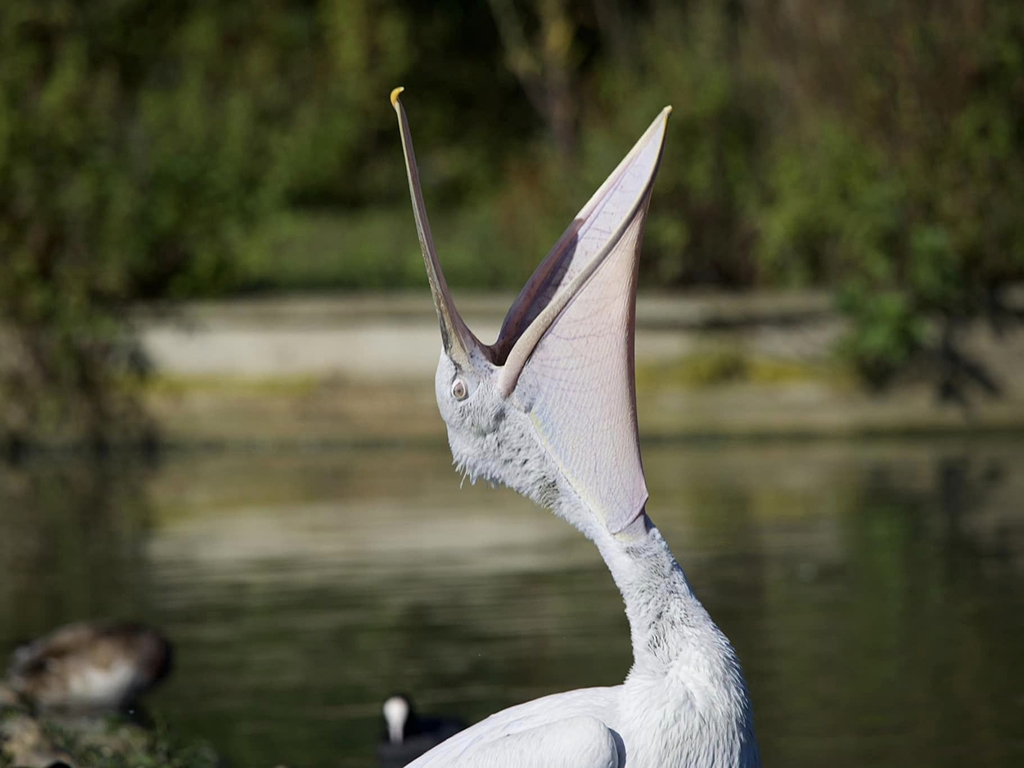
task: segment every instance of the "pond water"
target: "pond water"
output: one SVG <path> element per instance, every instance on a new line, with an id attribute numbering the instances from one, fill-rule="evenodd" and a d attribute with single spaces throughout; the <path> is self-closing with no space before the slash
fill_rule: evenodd
<path id="1" fill-rule="evenodd" d="M 443 443 L 323 451 L 173 453 L 152 466 L 114 461 L 96 465 L 51 457 L 0 470 L 0 652 L 68 620 L 103 617 L 138 618 L 161 626 L 178 649 L 176 673 L 149 701 L 149 710 L 188 737 L 208 739 L 235 766 L 372 766 L 380 700 L 395 689 L 412 692 L 424 711 L 476 719 L 514 703 L 556 691 L 621 682 L 630 662 L 628 632 L 619 597 L 595 550 L 572 529 L 509 492 L 461 485 Z M 1024 439 L 990 437 L 923 441 L 658 443 L 644 446 L 652 513 L 704 602 L 737 647 L 746 669 L 766 766 L 1024 766 Z"/>

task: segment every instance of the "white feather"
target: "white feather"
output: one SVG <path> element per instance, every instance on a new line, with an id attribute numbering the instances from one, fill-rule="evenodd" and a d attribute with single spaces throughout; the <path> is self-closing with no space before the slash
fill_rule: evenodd
<path id="1" fill-rule="evenodd" d="M 67 684 L 67 697 L 71 706 L 106 708 L 116 708 L 124 698 L 126 691 L 130 690 L 133 684 L 136 672 L 135 664 L 122 660 L 115 660 L 107 666 L 84 666 L 68 675 Z"/>

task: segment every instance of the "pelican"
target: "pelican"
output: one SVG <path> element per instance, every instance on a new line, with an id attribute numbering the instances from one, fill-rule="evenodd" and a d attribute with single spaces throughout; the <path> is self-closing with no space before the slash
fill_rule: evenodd
<path id="1" fill-rule="evenodd" d="M 390 96 L 397 114 L 416 226 L 441 331 L 442 347 L 434 388 L 456 466 L 470 477 L 510 487 L 573 525 L 596 545 L 623 597 L 632 640 L 633 664 L 624 684 L 552 695 L 506 709 L 457 734 L 409 766 L 589 768 L 748 768 L 761 765 L 749 695 L 736 652 L 693 592 L 667 544 L 646 512 L 648 497 L 639 447 L 634 378 L 634 341 L 637 270 L 644 222 L 672 108 L 664 109 L 563 234 L 513 302 L 494 344 L 479 342 L 457 312 L 436 253 L 422 195 L 409 127 L 398 87 Z"/>
<path id="2" fill-rule="evenodd" d="M 18 696 L 35 709 L 96 713 L 129 709 L 143 693 L 155 686 L 171 671 L 172 649 L 170 642 L 154 629 L 133 623 L 82 622 L 61 627 L 47 635 L 15 649 L 7 675 L 7 683 Z"/>

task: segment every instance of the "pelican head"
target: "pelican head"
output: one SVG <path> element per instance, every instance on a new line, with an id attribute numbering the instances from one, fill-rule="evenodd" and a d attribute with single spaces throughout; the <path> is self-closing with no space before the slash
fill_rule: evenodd
<path id="1" fill-rule="evenodd" d="M 455 306 L 436 253 L 425 208 L 409 127 L 398 87 L 390 98 L 398 116 L 417 231 L 441 332 L 442 348 L 435 380 L 436 396 L 456 464 L 472 478 L 508 486 L 563 516 L 593 538 L 598 530 L 621 534 L 642 515 L 647 498 L 637 436 L 633 357 L 636 279 L 642 233 L 652 187 L 661 156 L 670 108 L 664 109 L 563 234 L 515 299 L 493 344 L 483 344 L 466 325 Z"/>

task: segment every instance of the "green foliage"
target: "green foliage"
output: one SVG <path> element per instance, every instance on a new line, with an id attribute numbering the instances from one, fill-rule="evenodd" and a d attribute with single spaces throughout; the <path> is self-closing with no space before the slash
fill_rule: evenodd
<path id="1" fill-rule="evenodd" d="M 102 441 L 111 427 L 145 427 L 132 392 L 146 368 L 127 316 L 133 302 L 171 300 L 289 282 L 287 259 L 276 273 L 264 267 L 281 253 L 278 216 L 285 207 L 365 206 L 383 203 L 407 211 L 402 167 L 382 147 L 393 149 L 393 115 L 387 107 L 386 93 L 409 73 L 411 87 L 434 78 L 472 107 L 467 110 L 426 113 L 419 134 L 462 135 L 458 149 L 428 161 L 448 198 L 492 184 L 498 165 L 493 137 L 518 125 L 500 107 L 516 100 L 512 77 L 492 76 L 500 55 L 487 7 L 396 5 L 374 0 L 155 3 L 149 0 L 13 0 L 0 6 L 0 336 L 0 433 L 86 435 Z M 392 235 L 390 212 L 318 239 L 318 259 L 325 248 L 333 259 L 352 257 L 337 285 L 389 287 L 408 280 L 409 260 Z M 429 58 L 440 62 L 427 73 L 414 65 Z"/>
<path id="2" fill-rule="evenodd" d="M 640 19 L 630 54 L 601 72 L 601 93 L 592 120 L 595 127 L 590 145 L 601 149 L 599 162 L 589 163 L 591 184 L 616 165 L 624 150 L 666 103 L 673 106 L 666 152 L 657 183 L 658 205 L 651 210 L 646 239 L 644 276 L 650 283 L 665 286 L 705 283 L 727 286 L 748 285 L 754 280 L 756 267 L 752 260 L 750 223 L 744 211 L 755 189 L 758 155 L 756 126 L 758 99 L 742 76 L 737 39 L 739 24 L 728 3 L 699 2 L 678 6 L 666 3 L 656 4 L 649 18 Z"/>
<path id="3" fill-rule="evenodd" d="M 435 230 L 453 285 L 515 289 L 632 141 L 667 102 L 675 108 L 648 229 L 641 281 L 662 288 L 706 284 L 728 288 L 830 285 L 854 328 L 844 348 L 868 380 L 882 385 L 941 339 L 948 353 L 963 323 L 999 314 L 1001 290 L 1024 272 L 1024 6 L 1015 0 L 963 0 L 942 4 L 880 0 L 798 0 L 784 4 L 707 0 L 629 4 L 609 0 L 493 0 L 477 3 L 364 0 L 294 0 L 156 3 L 146 0 L 10 0 L 0 7 L 0 323 L 9 338 L 0 357 L 5 428 L 26 432 L 76 422 L 94 434 L 136 412 L 124 385 L 145 372 L 125 313 L 132 303 L 258 289 L 343 287 L 375 289 L 422 284 L 387 92 L 405 84 Z"/>
<path id="4" fill-rule="evenodd" d="M 269 52 L 283 58 L 280 44 L 247 34 L 273 23 L 239 3 L 218 6 L 217 13 L 198 3 L 167 9 L 139 1 L 72 2 L 12 0 L 0 12 L 0 319 L 13 333 L 14 351 L 3 364 L 4 419 L 11 430 L 40 431 L 51 425 L 73 423 L 96 436 L 134 410 L 120 382 L 143 372 L 124 314 L 129 303 L 141 298 L 162 299 L 213 291 L 231 283 L 235 254 L 249 225 L 272 205 L 274 190 L 263 180 L 270 157 L 280 86 Z"/>
<path id="5" fill-rule="evenodd" d="M 1024 199 L 1024 67 L 1024 12 L 1013 2 L 991 0 L 981 16 L 972 16 L 966 3 L 923 8 L 911 12 L 897 4 L 875 3 L 869 15 L 852 3 L 835 3 L 844 37 L 863 43 L 846 48 L 853 65 L 835 74 L 831 55 L 812 52 L 815 36 L 796 37 L 814 98 L 787 135 L 776 138 L 776 150 L 766 174 L 767 198 L 757 211 L 762 233 L 763 263 L 779 278 L 791 283 L 823 283 L 835 286 L 840 307 L 853 319 L 853 330 L 844 347 L 870 383 L 883 385 L 928 345 L 927 319 L 940 321 L 945 336 L 965 321 L 997 312 L 1000 289 L 1024 274 L 1024 221 L 1017 201 Z"/>

